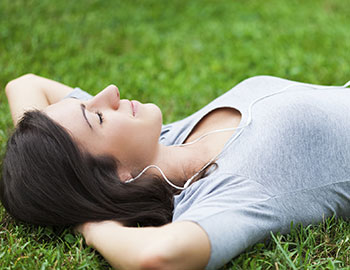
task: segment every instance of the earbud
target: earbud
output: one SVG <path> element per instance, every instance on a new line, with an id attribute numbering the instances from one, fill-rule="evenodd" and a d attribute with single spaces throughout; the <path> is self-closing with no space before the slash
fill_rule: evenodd
<path id="1" fill-rule="evenodd" d="M 227 146 L 233 142 L 239 135 L 244 129 L 252 123 L 252 108 L 255 103 L 264 99 L 284 92 L 290 88 L 295 86 L 300 87 L 308 87 L 314 90 L 328 89 L 337 88 L 346 88 L 350 85 L 350 81 L 342 86 L 325 86 L 319 87 L 311 85 L 301 84 L 300 83 L 296 84 L 292 84 L 285 87 L 281 90 L 264 96 L 256 99 L 249 105 L 248 110 L 248 119 L 246 125 L 233 128 L 230 128 L 215 130 L 204 134 L 195 140 L 191 142 L 183 144 L 173 145 L 171 146 L 179 146 L 181 147 L 193 144 L 197 142 L 207 136 L 215 133 L 235 130 L 238 129 L 239 131 L 231 140 L 231 141 L 227 143 Z M 183 187 L 178 186 L 174 184 L 168 179 L 160 168 L 156 165 L 150 165 L 143 169 L 136 177 L 126 181 L 125 183 L 129 183 L 139 178 L 144 172 L 150 168 L 156 168 L 160 173 L 166 182 L 171 186 L 176 189 L 183 190 L 187 188 L 191 183 L 196 176 L 200 173 L 216 159 L 219 154 L 212 158 L 209 162 L 204 165 L 201 170 L 200 170 L 190 178 L 187 180 Z"/>

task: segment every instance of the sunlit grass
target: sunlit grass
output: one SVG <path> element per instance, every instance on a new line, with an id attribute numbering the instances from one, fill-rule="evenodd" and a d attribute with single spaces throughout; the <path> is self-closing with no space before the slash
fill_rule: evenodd
<path id="1" fill-rule="evenodd" d="M 256 75 L 266 74 L 318 84 L 343 84 L 349 80 L 350 46 L 349 24 L 350 2 L 342 0 L 289 0 L 271 0 L 267 1 L 251 0 L 240 1 L 222 0 L 165 1 L 159 0 L 128 1 L 100 0 L 73 1 L 25 0 L 1 0 L 0 8 L 0 155 L 4 153 L 6 141 L 12 127 L 7 103 L 3 90 L 9 80 L 29 72 L 52 78 L 72 86 L 78 86 L 94 94 L 110 83 L 118 84 L 122 97 L 157 103 L 162 109 L 165 124 L 180 119 L 194 112 L 245 78 Z M 336 269 L 347 268 L 348 263 L 350 226 L 346 221 L 331 219 L 318 226 L 294 229 L 286 236 L 275 235 L 270 242 L 256 245 L 227 264 L 225 269 Z M 69 230 L 57 231 L 53 228 L 38 228 L 18 224 L 6 219 L 0 230 L 0 269 L 108 269 L 108 264 Z M 6 217 L 1 207 L 1 217 Z"/>

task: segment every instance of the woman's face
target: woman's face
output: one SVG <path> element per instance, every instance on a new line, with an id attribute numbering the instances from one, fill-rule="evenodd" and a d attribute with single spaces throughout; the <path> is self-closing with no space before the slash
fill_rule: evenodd
<path id="1" fill-rule="evenodd" d="M 78 144 L 85 150 L 93 154 L 107 154 L 112 155 L 119 161 L 118 168 L 118 172 L 123 180 L 130 178 L 128 174 L 138 171 L 152 162 L 156 155 L 158 147 L 158 139 L 160 135 L 162 120 L 161 110 L 155 104 L 143 104 L 137 101 L 120 100 L 120 96 L 117 86 L 111 85 L 106 88 L 97 95 L 88 101 L 81 101 L 73 98 L 65 99 L 55 104 L 49 106 L 44 111 L 50 117 L 68 130 Z"/>

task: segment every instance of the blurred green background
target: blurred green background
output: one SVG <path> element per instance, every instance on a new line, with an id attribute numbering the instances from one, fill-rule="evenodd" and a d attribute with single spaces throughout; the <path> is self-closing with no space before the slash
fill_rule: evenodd
<path id="1" fill-rule="evenodd" d="M 113 82 L 119 87 L 123 98 L 131 98 L 158 104 L 162 110 L 165 124 L 180 119 L 197 110 L 244 79 L 256 75 L 271 75 L 304 82 L 341 85 L 350 79 L 349 69 L 350 57 L 350 1 L 340 0 L 235 0 L 194 0 L 190 1 L 134 0 L 125 1 L 101 0 L 70 1 L 28 0 L 0 0 L 0 155 L 4 154 L 5 144 L 12 127 L 4 89 L 7 82 L 26 73 L 33 73 L 60 81 L 71 86 L 78 86 L 94 94 Z M 271 243 L 258 245 L 234 260 L 225 268 L 242 269 L 339 269 L 347 266 L 349 225 L 345 222 L 332 220 L 318 227 L 299 229 L 284 237 L 277 236 Z M 81 238 L 73 236 L 69 230 L 55 234 L 52 228 L 37 228 L 24 226 L 5 219 L 0 230 L 0 269 L 92 269 L 104 269 L 109 267 L 93 250 L 84 246 Z M 1 217 L 6 217 L 1 207 Z"/>

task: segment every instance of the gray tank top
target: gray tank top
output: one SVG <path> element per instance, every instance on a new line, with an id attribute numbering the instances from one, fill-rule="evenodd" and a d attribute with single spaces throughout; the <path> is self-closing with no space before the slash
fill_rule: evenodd
<path id="1" fill-rule="evenodd" d="M 244 126 L 247 122 L 249 105 L 258 98 L 278 91 L 293 84 L 287 91 L 261 100 L 252 107 L 252 123 L 241 132 L 236 131 L 226 144 L 216 160 L 218 167 L 210 170 L 209 175 L 194 183 L 174 198 L 175 205 L 172 222 L 183 221 L 192 221 L 202 227 L 209 237 L 211 248 L 211 256 L 206 269 L 217 269 L 248 247 L 269 237 L 271 232 L 288 233 L 292 223 L 301 223 L 305 225 L 320 222 L 326 217 L 334 215 L 346 217 L 350 215 L 350 90 L 339 87 L 314 90 L 306 84 L 295 82 L 270 76 L 257 76 L 244 81 L 197 112 L 182 120 L 163 126 L 159 142 L 165 145 L 182 143 L 201 119 L 210 112 L 218 108 L 229 107 L 239 110 L 242 115 L 240 126 Z M 76 88 L 69 96 L 83 99 L 84 92 Z"/>

